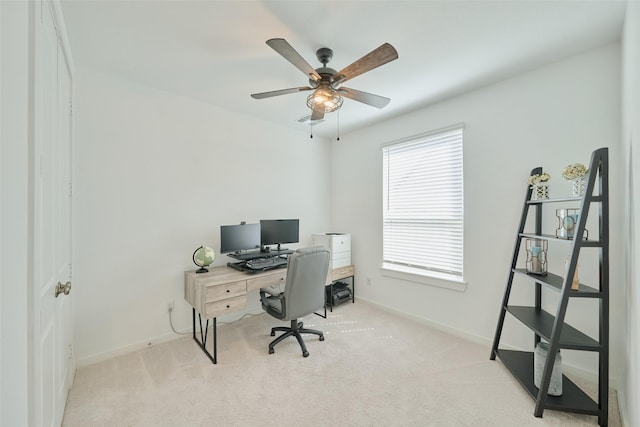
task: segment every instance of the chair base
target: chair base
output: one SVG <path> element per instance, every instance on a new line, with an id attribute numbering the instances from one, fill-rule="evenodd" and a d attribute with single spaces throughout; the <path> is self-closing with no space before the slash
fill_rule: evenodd
<path id="1" fill-rule="evenodd" d="M 302 350 L 303 357 L 307 357 L 309 353 L 303 340 L 301 334 L 303 333 L 319 335 L 319 341 L 324 341 L 323 332 L 317 330 L 304 328 L 303 322 L 299 322 L 295 319 L 291 321 L 291 327 L 273 327 L 271 330 L 271 336 L 275 336 L 275 331 L 282 331 L 285 333 L 278 337 L 269 344 L 269 354 L 274 354 L 274 346 L 286 338 L 291 336 L 295 336 Z"/>

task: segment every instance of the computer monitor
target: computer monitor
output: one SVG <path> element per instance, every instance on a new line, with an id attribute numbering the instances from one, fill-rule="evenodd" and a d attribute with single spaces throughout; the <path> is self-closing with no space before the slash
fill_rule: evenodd
<path id="1" fill-rule="evenodd" d="M 279 245 L 277 250 L 281 250 L 280 244 L 291 243 L 297 243 L 299 240 L 299 219 L 275 219 L 273 220 L 260 220 L 260 238 L 262 246 L 273 245 Z"/>
<path id="2" fill-rule="evenodd" d="M 260 248 L 261 240 L 261 235 L 260 231 L 261 227 L 259 223 L 252 224 L 228 225 L 220 225 L 220 253 L 238 253 L 249 250 Z"/>

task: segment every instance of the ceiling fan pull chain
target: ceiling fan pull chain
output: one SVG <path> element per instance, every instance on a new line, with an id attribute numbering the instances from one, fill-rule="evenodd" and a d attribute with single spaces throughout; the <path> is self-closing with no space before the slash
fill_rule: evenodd
<path id="1" fill-rule="evenodd" d="M 337 114 L 337 141 L 340 141 L 340 125 L 339 116 L 340 112 L 338 109 Z"/>
<path id="2" fill-rule="evenodd" d="M 313 137 L 313 127 L 311 123 L 310 124 L 310 139 L 314 138 Z"/>

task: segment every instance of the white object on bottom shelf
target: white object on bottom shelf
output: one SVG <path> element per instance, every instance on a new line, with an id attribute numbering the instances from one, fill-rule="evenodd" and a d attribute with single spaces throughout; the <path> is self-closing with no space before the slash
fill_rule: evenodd
<path id="1" fill-rule="evenodd" d="M 541 341 L 536 346 L 534 352 L 534 383 L 535 387 L 540 388 L 542 376 L 549 350 L 549 344 Z M 562 388 L 562 359 L 560 351 L 559 349 L 555 356 L 551 377 L 548 389 L 548 394 L 554 396 L 561 396 L 563 391 Z"/>

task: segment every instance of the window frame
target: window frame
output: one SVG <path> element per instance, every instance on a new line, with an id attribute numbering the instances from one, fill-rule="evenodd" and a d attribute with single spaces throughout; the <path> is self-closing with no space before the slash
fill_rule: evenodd
<path id="1" fill-rule="evenodd" d="M 384 169 L 386 162 L 387 150 L 391 147 L 400 147 L 422 142 L 426 144 L 433 143 L 435 139 L 453 131 L 460 131 L 459 152 L 461 169 L 460 173 L 459 190 L 461 198 L 459 214 L 462 219 L 459 230 L 461 242 L 459 251 L 460 263 L 460 274 L 449 273 L 423 267 L 415 267 L 385 260 L 385 248 L 386 240 L 385 235 L 386 209 L 384 205 L 387 195 L 388 188 L 385 179 L 387 171 L 382 170 L 382 233 L 381 274 L 385 276 L 460 291 L 466 291 L 466 283 L 464 279 L 464 160 L 464 123 L 461 123 L 392 141 L 381 145 L 382 163 Z"/>

